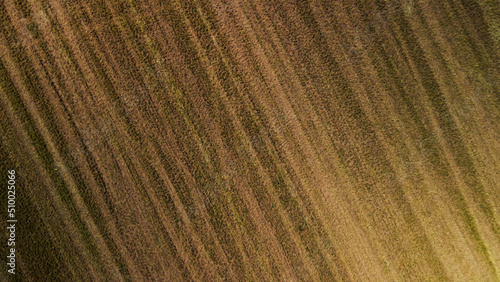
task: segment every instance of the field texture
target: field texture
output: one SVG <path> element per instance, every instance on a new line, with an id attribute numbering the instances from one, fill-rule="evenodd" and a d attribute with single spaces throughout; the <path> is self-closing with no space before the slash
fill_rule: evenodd
<path id="1" fill-rule="evenodd" d="M 22 281 L 500 281 L 500 2 L 495 0 L 308 0 L 166 0 L 5 0 L 0 2 L 0 209 L 1 281 Z M 7 186 L 8 170 L 16 170 L 16 274 L 8 273 Z"/>

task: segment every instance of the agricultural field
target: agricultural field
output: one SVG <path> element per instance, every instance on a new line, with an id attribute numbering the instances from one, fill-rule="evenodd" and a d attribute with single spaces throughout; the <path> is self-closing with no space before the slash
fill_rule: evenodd
<path id="1" fill-rule="evenodd" d="M 1 281 L 500 281 L 500 2 L 491 0 L 329 0 L 85 0 L 0 0 L 0 209 Z"/>

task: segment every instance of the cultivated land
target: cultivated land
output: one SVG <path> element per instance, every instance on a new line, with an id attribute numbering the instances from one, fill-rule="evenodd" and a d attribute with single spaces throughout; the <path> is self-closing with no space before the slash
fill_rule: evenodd
<path id="1" fill-rule="evenodd" d="M 0 138 L 2 261 L 1 280 L 41 281 L 500 281 L 500 2 L 487 0 L 267 1 L 172 0 L 120 1 L 5 0 L 0 2 Z M 16 260 L 16 276 L 7 273 L 6 189 L 8 170 L 16 169 Z"/>

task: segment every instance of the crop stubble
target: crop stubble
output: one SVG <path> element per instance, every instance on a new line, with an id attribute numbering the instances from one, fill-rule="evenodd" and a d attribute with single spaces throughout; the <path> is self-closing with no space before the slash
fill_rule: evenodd
<path id="1" fill-rule="evenodd" d="M 14 167 L 19 174 L 20 229 L 19 276 L 28 280 L 160 280 L 254 280 L 349 281 L 424 280 L 499 281 L 500 249 L 499 225 L 500 181 L 499 24 L 498 4 L 493 1 L 126 1 L 5 1 L 0 6 L 1 149 L 2 171 Z"/>

